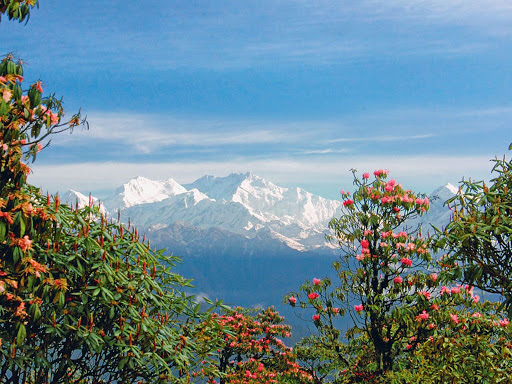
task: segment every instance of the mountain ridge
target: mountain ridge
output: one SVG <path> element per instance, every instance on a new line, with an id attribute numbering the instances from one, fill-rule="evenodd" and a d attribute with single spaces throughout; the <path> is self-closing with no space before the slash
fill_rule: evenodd
<path id="1" fill-rule="evenodd" d="M 335 247 L 324 239 L 328 231 L 328 224 L 331 219 L 340 215 L 341 201 L 328 199 L 311 193 L 299 187 L 281 187 L 250 172 L 245 173 L 232 173 L 224 177 L 206 175 L 190 183 L 182 185 L 171 178 L 161 181 L 152 180 L 141 176 L 135 177 L 114 190 L 111 195 L 102 200 L 102 204 L 109 213 L 121 211 L 123 217 L 129 217 L 133 223 L 150 236 L 176 223 L 181 222 L 206 230 L 216 228 L 254 240 L 261 231 L 292 249 L 302 252 L 323 250 L 329 253 Z M 407 223 L 410 228 L 419 225 L 428 230 L 431 224 L 441 227 L 447 224 L 451 215 L 450 210 L 442 204 L 457 192 L 458 188 L 449 183 L 436 189 L 430 194 L 431 206 L 429 213 Z M 89 199 L 79 192 L 71 190 L 63 194 L 63 201 L 78 200 L 79 204 L 88 204 Z"/>

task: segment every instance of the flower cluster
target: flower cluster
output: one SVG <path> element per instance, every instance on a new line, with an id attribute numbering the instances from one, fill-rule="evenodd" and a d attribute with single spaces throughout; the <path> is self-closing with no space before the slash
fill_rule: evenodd
<path id="1" fill-rule="evenodd" d="M 236 384 L 249 383 L 277 383 L 283 380 L 292 378 L 304 383 L 311 382 L 313 378 L 296 363 L 292 349 L 287 347 L 281 339 L 290 337 L 290 327 L 282 323 L 284 318 L 280 316 L 274 308 L 271 307 L 261 311 L 254 316 L 249 311 L 242 308 L 234 308 L 230 313 L 223 315 L 215 315 L 216 320 L 223 330 L 222 337 L 225 343 L 219 350 L 219 368 L 221 372 L 225 373 L 224 382 Z M 210 383 L 216 383 L 215 377 L 210 377 Z"/>

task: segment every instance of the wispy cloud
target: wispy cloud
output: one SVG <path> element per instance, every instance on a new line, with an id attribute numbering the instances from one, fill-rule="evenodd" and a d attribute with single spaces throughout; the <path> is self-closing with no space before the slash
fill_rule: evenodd
<path id="1" fill-rule="evenodd" d="M 437 135 L 431 134 L 422 134 L 420 135 L 416 135 L 394 136 L 384 136 L 366 137 L 338 138 L 329 140 L 330 143 L 343 142 L 393 142 L 400 141 L 417 140 L 435 137 Z"/>
<path id="2" fill-rule="evenodd" d="M 156 115 L 93 113 L 88 117 L 90 130 L 84 131 L 77 131 L 71 135 L 62 135 L 54 139 L 54 145 L 60 146 L 67 145 L 71 142 L 81 141 L 110 143 L 116 143 L 141 153 L 147 153 L 170 146 L 177 147 L 189 146 L 198 147 L 217 147 L 229 145 L 244 145 L 299 142 L 306 136 L 312 135 L 305 129 L 311 125 L 300 123 L 276 123 L 229 119 L 220 120 L 215 118 L 209 119 L 162 117 Z M 294 134 L 290 135 L 291 130 Z"/>
<path id="3" fill-rule="evenodd" d="M 297 152 L 297 154 L 302 155 L 324 155 L 328 154 L 345 153 L 349 152 L 349 150 L 347 149 L 339 149 L 325 148 L 327 149 L 308 150 Z"/>
<path id="4" fill-rule="evenodd" d="M 480 153 L 496 146 L 492 143 L 499 142 L 499 135 L 506 132 L 512 122 L 512 107 L 506 105 L 478 109 L 468 108 L 456 108 L 392 109 L 355 112 L 336 119 L 316 120 L 291 120 L 216 118 L 202 118 L 166 115 L 125 113 L 121 114 L 98 112 L 90 114 L 90 131 L 77 131 L 70 135 L 59 135 L 53 139 L 49 152 L 44 152 L 40 157 L 44 163 L 94 161 L 100 156 L 105 160 L 116 161 L 135 160 L 146 162 L 174 161 L 184 156 L 191 161 L 208 158 L 218 161 L 238 157 L 258 159 L 273 158 L 324 156 L 334 158 L 370 151 L 375 154 L 415 153 L 419 155 L 428 154 L 434 146 L 442 153 L 462 154 L 472 151 Z M 449 145 L 460 141 L 465 141 L 464 147 Z M 67 150 L 71 147 L 75 148 L 74 153 Z"/>

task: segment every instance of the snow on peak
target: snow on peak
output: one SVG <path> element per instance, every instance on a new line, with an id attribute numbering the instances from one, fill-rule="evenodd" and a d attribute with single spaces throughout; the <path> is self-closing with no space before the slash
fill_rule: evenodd
<path id="1" fill-rule="evenodd" d="M 195 188 L 215 200 L 220 201 L 224 200 L 228 201 L 232 201 L 233 197 L 237 190 L 244 181 L 255 177 L 249 172 L 247 173 L 232 173 L 225 177 L 216 177 L 211 175 L 203 176 L 192 183 L 184 185 L 188 190 Z"/>
<path id="2" fill-rule="evenodd" d="M 447 183 L 444 187 L 449 190 L 449 191 L 455 195 L 458 193 L 459 189 L 459 188 L 455 186 L 450 183 Z"/>
<path id="3" fill-rule="evenodd" d="M 158 202 L 170 197 L 186 192 L 188 190 L 171 178 L 163 182 L 151 180 L 141 176 L 137 177 L 132 179 L 118 188 L 116 190 L 113 195 L 105 199 L 105 203 L 109 209 L 122 209 L 141 204 Z"/>
<path id="4" fill-rule="evenodd" d="M 458 188 L 453 185 L 449 183 L 445 185 L 438 188 L 431 193 L 430 196 L 433 201 L 437 200 L 436 199 L 440 202 L 444 204 L 445 201 L 451 198 L 458 193 Z"/>
<path id="5" fill-rule="evenodd" d="M 60 200 L 65 203 L 75 205 L 78 201 L 78 207 L 82 207 L 89 204 L 89 197 L 77 191 L 70 189 L 60 196 Z M 98 200 L 95 198 L 93 198 L 93 201 Z"/>
<path id="6" fill-rule="evenodd" d="M 89 198 L 95 206 L 99 201 L 97 197 L 91 196 L 87 196 L 77 191 L 70 189 L 60 196 L 61 202 L 72 205 L 74 207 L 78 202 L 78 208 L 82 208 L 85 206 L 89 205 Z M 104 214 L 107 212 L 102 204 L 100 207 L 100 211 Z"/>

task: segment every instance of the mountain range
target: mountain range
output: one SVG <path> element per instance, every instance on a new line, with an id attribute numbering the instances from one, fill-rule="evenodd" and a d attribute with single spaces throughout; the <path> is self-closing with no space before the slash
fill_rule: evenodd
<path id="1" fill-rule="evenodd" d="M 194 244 L 194 240 L 210 238 L 218 247 L 217 237 L 223 237 L 224 243 L 236 243 L 241 256 L 252 250 L 264 248 L 277 247 L 279 253 L 298 251 L 302 253 L 332 253 L 335 247 L 325 239 L 329 221 L 340 214 L 341 201 L 326 199 L 297 187 L 291 188 L 280 187 L 251 173 L 233 173 L 225 177 L 204 176 L 192 183 L 182 185 L 171 179 L 160 181 L 151 180 L 140 176 L 132 179 L 118 188 L 102 201 L 101 209 L 112 216 L 120 211 L 124 220 L 130 219 L 139 229 L 160 245 L 167 243 L 179 248 L 178 239 L 184 245 Z M 411 221 L 409 226 L 434 224 L 439 227 L 449 222 L 450 210 L 442 204 L 458 191 L 453 185 L 447 184 L 431 193 L 431 208 L 428 214 Z M 88 204 L 90 198 L 77 191 L 70 190 L 61 196 L 62 201 L 83 205 Z M 196 244 L 185 251 L 183 255 L 194 254 L 205 245 Z M 91 197 L 94 203 L 99 200 L 95 197 Z M 207 247 L 210 252 L 213 247 Z"/>

